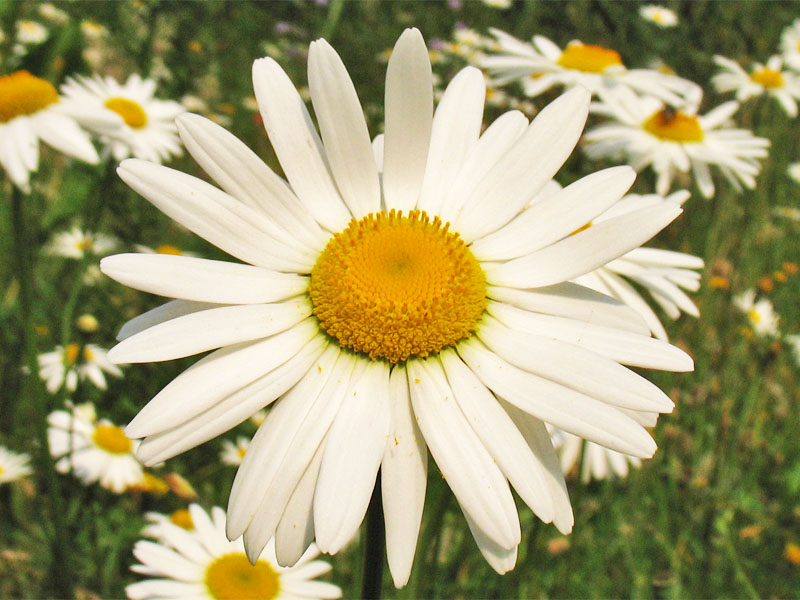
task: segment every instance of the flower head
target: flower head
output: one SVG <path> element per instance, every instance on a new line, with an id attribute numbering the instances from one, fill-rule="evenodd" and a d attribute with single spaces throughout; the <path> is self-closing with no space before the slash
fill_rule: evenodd
<path id="1" fill-rule="evenodd" d="M 800 70 L 800 17 L 783 30 L 781 37 L 781 47 L 783 59 L 787 65 L 796 70 Z"/>
<path id="2" fill-rule="evenodd" d="M 46 383 L 47 390 L 52 393 L 57 392 L 64 384 L 69 392 L 75 391 L 79 382 L 88 379 L 99 389 L 106 389 L 107 385 L 104 372 L 116 377 L 122 377 L 122 372 L 119 367 L 111 363 L 108 359 L 106 350 L 94 344 L 87 344 L 81 347 L 78 343 L 72 343 L 65 346 L 58 345 L 53 351 L 38 355 L 39 375 Z"/>
<path id="3" fill-rule="evenodd" d="M 772 303 L 766 298 L 762 298 L 756 302 L 756 290 L 750 289 L 733 298 L 733 302 L 735 307 L 745 314 L 752 329 L 758 336 L 765 337 L 776 337 L 779 333 L 779 318 L 775 313 Z"/>
<path id="4" fill-rule="evenodd" d="M 194 504 L 169 516 L 150 513 L 147 519 L 157 521 L 157 530 L 150 526 L 144 531 L 146 535 L 156 534 L 158 543 L 144 540 L 135 543 L 133 554 L 140 563 L 131 567 L 132 571 L 157 579 L 148 579 L 126 586 L 127 598 L 139 600 L 162 598 L 206 598 L 210 600 L 251 599 L 266 600 L 284 598 L 333 599 L 341 597 L 341 588 L 330 583 L 313 580 L 331 569 L 327 562 L 314 560 L 320 553 L 312 544 L 293 567 L 280 566 L 275 556 L 274 543 L 270 542 L 252 563 L 247 559 L 241 539 L 231 542 L 225 536 L 225 511 L 215 506 L 209 515 L 198 505 Z"/>
<path id="5" fill-rule="evenodd" d="M 229 440 L 223 440 L 223 449 L 220 454 L 220 460 L 225 464 L 232 466 L 239 466 L 243 459 L 250 444 L 250 440 L 248 438 L 241 436 L 237 436 L 235 444 Z"/>
<path id="6" fill-rule="evenodd" d="M 47 248 L 48 253 L 66 258 L 81 259 L 87 255 L 102 256 L 107 254 L 118 245 L 118 240 L 114 237 L 106 234 L 84 231 L 75 225 L 71 230 L 58 233 L 54 235 Z"/>
<path id="7" fill-rule="evenodd" d="M 797 101 L 800 97 L 800 77 L 791 71 L 783 69 L 783 59 L 779 56 L 772 56 L 765 64 L 755 63 L 748 74 L 737 62 L 717 54 L 714 58 L 715 63 L 723 70 L 712 78 L 712 83 L 718 92 L 726 92 L 735 91 L 736 99 L 742 102 L 759 95 L 768 94 L 776 99 L 789 117 L 796 117 L 798 113 Z"/>
<path id="8" fill-rule="evenodd" d="M 16 481 L 28 475 L 32 472 L 29 464 L 30 460 L 30 456 L 26 454 L 14 452 L 0 445 L 0 484 Z"/>
<path id="9" fill-rule="evenodd" d="M 644 19 L 653 23 L 662 28 L 670 28 L 676 26 L 678 23 L 678 17 L 673 11 L 662 6 L 649 4 L 651 5 L 644 5 L 639 8 L 639 15 Z"/>
<path id="10" fill-rule="evenodd" d="M 231 540 L 244 534 L 244 548 L 253 561 L 273 539 L 278 564 L 294 565 L 314 538 L 322 552 L 337 553 L 357 532 L 381 469 L 389 567 L 397 587 L 407 583 L 422 518 L 429 451 L 457 499 L 483 555 L 501 574 L 514 566 L 521 528 L 509 483 L 541 519 L 568 533 L 574 522 L 562 474 L 544 422 L 634 456 L 651 456 L 656 445 L 643 427 L 620 409 L 668 413 L 673 405 L 666 395 L 622 364 L 682 371 L 692 369 L 692 360 L 680 350 L 652 337 L 637 315 L 621 303 L 569 282 L 642 244 L 681 213 L 678 205 L 651 206 L 608 220 L 581 237 L 568 234 L 614 205 L 634 181 L 630 167 L 611 168 L 593 177 L 616 182 L 615 190 L 594 201 L 528 203 L 560 168 L 577 143 L 588 114 L 589 92 L 578 86 L 542 110 L 531 124 L 519 111 L 506 113 L 480 134 L 486 87 L 482 73 L 468 66 L 448 86 L 434 112 L 431 66 L 422 35 L 412 28 L 398 39 L 387 68 L 384 134 L 372 143 L 354 86 L 341 59 L 323 39 L 312 43 L 309 53 L 309 85 L 320 134 L 290 79 L 273 59 L 259 59 L 253 66 L 254 88 L 265 127 L 288 181 L 281 179 L 229 132 L 197 115 L 183 115 L 176 121 L 186 148 L 222 189 L 177 171 L 138 160 L 123 161 L 118 172 L 126 182 L 167 214 L 247 264 L 152 254 L 118 255 L 102 260 L 102 270 L 121 283 L 176 299 L 124 325 L 111 359 L 138 362 L 169 360 L 218 348 L 170 383 L 128 424 L 127 434 L 144 439 L 137 455 L 148 464 L 160 462 L 221 434 L 267 405 L 273 405 L 250 445 L 232 487 L 226 530 Z"/>
<path id="11" fill-rule="evenodd" d="M 40 44 L 46 40 L 49 35 L 49 30 L 39 22 L 30 20 L 19 20 L 16 24 L 16 41 L 23 44 Z"/>

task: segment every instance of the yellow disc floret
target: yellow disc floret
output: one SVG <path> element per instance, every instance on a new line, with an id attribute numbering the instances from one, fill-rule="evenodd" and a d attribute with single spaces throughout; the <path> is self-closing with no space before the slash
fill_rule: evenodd
<path id="1" fill-rule="evenodd" d="M 642 128 L 649 133 L 661 139 L 677 142 L 701 142 L 704 137 L 704 132 L 696 116 L 686 114 L 680 111 L 668 107 L 654 113 L 642 124 Z"/>
<path id="2" fill-rule="evenodd" d="M 220 600 L 268 600 L 277 597 L 280 590 L 280 577 L 266 560 L 259 560 L 252 566 L 246 556 L 240 553 L 230 553 L 218 558 L 207 566 L 205 577 L 205 583 L 211 597 Z"/>
<path id="3" fill-rule="evenodd" d="M 562 53 L 557 62 L 562 68 L 592 73 L 603 73 L 608 67 L 615 66 L 624 66 L 619 53 L 614 50 L 605 48 L 600 46 L 577 43 L 572 43 L 567 46 Z"/>
<path id="4" fill-rule="evenodd" d="M 753 72 L 750 76 L 751 80 L 756 83 L 767 89 L 779 89 L 784 87 L 784 78 L 781 72 L 776 70 L 766 68 L 762 68 Z"/>
<path id="5" fill-rule="evenodd" d="M 486 306 L 486 280 L 480 265 L 464 242 L 436 217 L 432 221 L 423 211 L 413 211 L 406 216 L 395 210 L 367 215 L 359 221 L 353 219 L 345 230 L 333 236 L 312 269 L 309 289 L 313 310 L 323 330 L 336 339 L 341 346 L 395 363 L 413 356 L 426 357 L 470 335 Z"/>
<path id="6" fill-rule="evenodd" d="M 193 520 L 189 511 L 188 509 L 179 509 L 173 512 L 169 517 L 170 522 L 187 530 L 194 530 L 195 528 Z"/>
<path id="7" fill-rule="evenodd" d="M 137 102 L 121 97 L 115 97 L 105 101 L 105 107 L 121 116 L 126 124 L 133 129 L 142 129 L 147 123 L 147 116 L 143 108 Z"/>
<path id="8" fill-rule="evenodd" d="M 115 425 L 101 424 L 96 427 L 91 438 L 96 445 L 107 452 L 114 454 L 125 454 L 131 452 L 132 448 L 132 443 L 121 428 Z"/>
<path id="9" fill-rule="evenodd" d="M 18 117 L 33 114 L 59 101 L 59 95 L 54 86 L 46 80 L 36 77 L 25 71 L 19 71 L 0 77 L 0 123 L 4 123 Z"/>

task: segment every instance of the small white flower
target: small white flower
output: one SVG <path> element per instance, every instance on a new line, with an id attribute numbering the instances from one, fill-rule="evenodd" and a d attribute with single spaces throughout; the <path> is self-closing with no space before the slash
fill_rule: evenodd
<path id="1" fill-rule="evenodd" d="M 88 378 L 98 389 L 105 390 L 107 386 L 104 371 L 115 377 L 122 377 L 122 372 L 118 366 L 109 362 L 106 350 L 94 344 L 86 344 L 82 351 L 79 345 L 74 342 L 65 346 L 58 346 L 51 352 L 43 353 L 38 356 L 39 373 L 41 378 L 46 381 L 46 388 L 51 393 L 55 393 L 64 385 L 68 391 L 72 392 L 77 388 L 78 382 Z"/>
<path id="2" fill-rule="evenodd" d="M 800 162 L 796 162 L 790 164 L 787 170 L 788 175 L 792 178 L 795 182 L 800 183 Z"/>
<path id="3" fill-rule="evenodd" d="M 710 198 L 716 192 L 709 168 L 715 165 L 736 189 L 741 189 L 741 184 L 750 190 L 756 187 L 755 177 L 760 171 L 759 158 L 766 158 L 770 141 L 756 136 L 749 130 L 733 128 L 725 124 L 740 106 L 736 101 L 727 102 L 700 116 L 689 109 L 678 110 L 668 107 L 655 97 L 640 97 L 624 87 L 603 94 L 604 102 L 595 106 L 595 112 L 612 118 L 612 120 L 588 130 L 585 135 L 585 151 L 590 158 L 623 157 L 638 171 L 650 165 L 657 174 L 656 193 L 666 196 L 676 174 L 692 172 L 703 197 Z"/>
<path id="4" fill-rule="evenodd" d="M 736 92 L 736 99 L 743 102 L 753 97 L 763 94 L 768 94 L 777 100 L 787 115 L 793 118 L 798 114 L 797 100 L 800 100 L 800 77 L 790 71 L 783 69 L 783 59 L 779 56 L 772 56 L 765 65 L 756 62 L 752 67 L 750 73 L 746 72 L 739 64 L 732 60 L 722 56 L 716 55 L 713 61 L 724 70 L 712 78 L 712 83 L 718 92 Z"/>
<path id="5" fill-rule="evenodd" d="M 513 3 L 512 0 L 482 0 L 482 3 L 487 6 L 498 9 L 505 10 L 511 7 Z"/>
<path id="6" fill-rule="evenodd" d="M 315 559 L 320 553 L 312 543 L 293 567 L 282 567 L 276 553 L 274 540 L 270 541 L 251 564 L 245 553 L 242 538 L 230 542 L 225 535 L 226 513 L 219 507 L 212 508 L 210 516 L 199 505 L 193 504 L 188 509 L 191 528 L 187 528 L 184 516 L 177 525 L 172 518 L 162 514 L 155 529 L 149 528 L 148 535 L 156 534 L 161 543 L 141 540 L 135 544 L 133 554 L 140 563 L 131 567 L 133 571 L 152 578 L 126 586 L 126 592 L 129 599 L 183 598 L 219 600 L 232 598 L 289 599 L 334 599 L 342 596 L 339 586 L 313 579 L 331 570 L 329 563 Z M 154 515 L 150 514 L 147 519 L 156 520 Z"/>
<path id="7" fill-rule="evenodd" d="M 238 436 L 235 444 L 229 440 L 222 440 L 223 448 L 220 454 L 220 458 L 223 463 L 232 466 L 239 466 L 241 463 L 250 444 L 250 440 L 242 436 Z"/>
<path id="8" fill-rule="evenodd" d="M 96 22 L 88 20 L 83 20 L 80 25 L 81 31 L 88 41 L 97 41 L 107 36 L 108 35 L 108 31 L 106 27 Z"/>
<path id="9" fill-rule="evenodd" d="M 789 26 L 784 29 L 781 36 L 781 48 L 783 58 L 787 65 L 796 70 L 800 70 L 800 17 Z"/>
<path id="10" fill-rule="evenodd" d="M 555 429 L 551 434 L 559 454 L 561 467 L 566 475 L 580 459 L 581 463 L 581 481 L 588 484 L 592 479 L 603 480 L 615 476 L 623 478 L 628 475 L 630 467 L 641 468 L 641 459 L 636 457 L 627 455 L 584 440 L 574 435 Z"/>
<path id="11" fill-rule="evenodd" d="M 105 256 L 118 245 L 118 240 L 114 237 L 106 234 L 84 231 L 75 225 L 71 230 L 55 234 L 46 249 L 49 254 L 76 259 L 81 259 L 88 255 L 92 256 Z"/>
<path id="12" fill-rule="evenodd" d="M 54 4 L 48 2 L 39 5 L 38 9 L 41 16 L 57 24 L 62 24 L 69 21 L 69 15 L 64 11 L 56 7 Z"/>
<path id="13" fill-rule="evenodd" d="M 109 144 L 113 156 L 117 161 L 132 156 L 160 163 L 166 161 L 172 156 L 180 156 L 182 152 L 174 119 L 186 110 L 178 102 L 155 99 L 154 95 L 156 84 L 152 79 L 143 79 L 135 73 L 122 85 L 112 78 L 99 76 L 67 78 L 61 90 L 65 98 L 80 103 L 95 114 L 102 114 L 115 122 L 115 127 L 97 126 L 95 120 L 87 120 L 83 122 L 85 126 L 101 135 L 103 140 Z"/>
<path id="14" fill-rule="evenodd" d="M 25 44 L 39 44 L 45 41 L 49 35 L 49 31 L 45 26 L 38 22 L 30 20 L 20 20 L 16 22 L 16 41 Z"/>
<path id="15" fill-rule="evenodd" d="M 49 425 L 48 436 L 50 452 L 56 461 L 56 469 L 61 473 L 72 471 L 85 485 L 97 482 L 103 487 L 115 493 L 122 493 L 129 487 L 141 483 L 144 478 L 143 468 L 133 454 L 139 444 L 128 438 L 120 427 L 105 419 L 98 420 L 93 405 L 88 403 L 73 407 L 68 411 L 59 410 L 51 413 L 47 419 Z"/>
<path id="16" fill-rule="evenodd" d="M 747 316 L 748 321 L 753 330 L 758 336 L 765 337 L 776 337 L 779 333 L 779 317 L 775 313 L 772 303 L 765 297 L 755 302 L 756 292 L 754 289 L 750 289 L 733 298 L 733 302 L 736 307 Z"/>
<path id="17" fill-rule="evenodd" d="M 662 6 L 650 4 L 652 5 L 645 5 L 640 7 L 639 13 L 642 18 L 655 24 L 662 28 L 670 28 L 676 26 L 678 23 L 678 17 L 673 11 Z"/>
<path id="18" fill-rule="evenodd" d="M 14 452 L 0 445 L 0 484 L 16 481 L 31 473 L 32 471 L 29 465 L 30 460 L 30 456 L 26 454 Z"/>

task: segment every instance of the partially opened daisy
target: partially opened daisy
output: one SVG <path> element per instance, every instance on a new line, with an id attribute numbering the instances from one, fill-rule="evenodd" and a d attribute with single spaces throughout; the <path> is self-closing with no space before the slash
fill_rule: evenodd
<path id="1" fill-rule="evenodd" d="M 502 85 L 515 81 L 521 84 L 526 95 L 534 97 L 554 87 L 562 86 L 568 89 L 580 84 L 594 94 L 604 89 L 622 86 L 641 93 L 648 93 L 672 104 L 697 103 L 702 94 L 700 88 L 694 83 L 676 76 L 650 69 L 627 69 L 619 53 L 615 50 L 574 40 L 563 49 L 544 36 L 536 35 L 532 38 L 532 44 L 520 40 L 500 30 L 489 29 L 497 40 L 497 46 L 479 59 L 479 66 L 487 70 L 494 85 Z"/>
<path id="2" fill-rule="evenodd" d="M 85 484 L 98 483 L 103 487 L 115 493 L 123 493 L 128 487 L 140 484 L 145 476 L 141 465 L 134 455 L 134 450 L 138 444 L 127 437 L 122 428 L 105 419 L 98 419 L 93 404 L 87 403 L 71 407 L 69 411 L 59 410 L 52 412 L 47 419 L 49 425 L 48 434 L 50 452 L 56 461 L 56 469 L 63 474 L 71 471 Z"/>
<path id="3" fill-rule="evenodd" d="M 7 173 L 10 180 L 25 193 L 30 191 L 30 173 L 39 170 L 39 140 L 66 154 L 89 163 L 98 163 L 99 157 L 86 132 L 78 124 L 75 118 L 80 117 L 84 122 L 112 127 L 113 123 L 101 115 L 92 115 L 73 103 L 62 99 L 53 85 L 46 80 L 35 76 L 26 71 L 18 71 L 11 74 L 0 76 L 0 165 Z"/>
<path id="4" fill-rule="evenodd" d="M 126 591 L 128 598 L 139 600 L 167 598 L 207 598 L 211 600 L 249 599 L 270 600 L 333 599 L 342 597 L 339 586 L 313 579 L 330 571 L 330 563 L 315 559 L 320 553 L 312 544 L 293 567 L 280 566 L 276 560 L 274 543 L 269 543 L 250 564 L 241 540 L 228 541 L 225 532 L 226 515 L 220 507 L 214 507 L 210 515 L 194 503 L 177 522 L 172 516 L 160 515 L 157 532 L 159 543 L 146 540 L 137 542 L 132 553 L 141 564 L 132 565 L 131 570 L 151 578 L 127 586 Z M 156 531 L 150 526 L 148 536 Z"/>
<path id="5" fill-rule="evenodd" d="M 260 59 L 253 66 L 255 92 L 267 132 L 288 180 L 279 179 L 256 155 L 224 129 L 194 114 L 177 118 L 185 147 L 222 189 L 175 170 L 133 159 L 122 163 L 119 176 L 168 215 L 247 264 L 179 256 L 128 254 L 103 259 L 102 271 L 124 284 L 174 299 L 124 325 L 111 360 L 139 362 L 168 360 L 218 348 L 167 385 L 131 422 L 125 432 L 143 440 L 137 455 L 148 464 L 168 459 L 235 426 L 266 405 L 273 405 L 252 441 L 233 484 L 226 531 L 231 539 L 241 536 L 252 561 L 273 537 L 278 564 L 293 565 L 314 539 L 323 552 L 336 553 L 353 537 L 364 517 L 380 468 L 389 566 L 397 587 L 407 582 L 421 522 L 429 451 L 458 501 L 482 553 L 501 574 L 514 566 L 521 531 L 511 486 L 542 520 L 570 532 L 573 518 L 562 474 L 544 422 L 634 456 L 652 456 L 656 443 L 628 411 L 669 412 L 673 403 L 656 387 L 622 364 L 679 371 L 692 370 L 692 359 L 678 349 L 652 337 L 638 315 L 618 301 L 568 282 L 639 246 L 680 214 L 680 206 L 660 204 L 607 220 L 580 237 L 568 235 L 615 204 L 635 180 L 630 167 L 610 168 L 580 180 L 592 193 L 526 207 L 572 152 L 588 115 L 589 93 L 578 86 L 542 110 L 531 124 L 520 112 L 507 112 L 480 135 L 486 84 L 480 71 L 468 66 L 451 81 L 434 113 L 431 67 L 422 34 L 411 28 L 400 37 L 391 56 L 386 77 L 385 134 L 375 146 L 381 162 L 381 177 L 356 91 L 340 58 L 323 39 L 312 44 L 309 53 L 309 85 L 321 139 L 292 81 L 272 58 Z"/>
<path id="6" fill-rule="evenodd" d="M 133 73 L 122 85 L 110 76 L 81 77 L 69 78 L 61 87 L 62 94 L 67 98 L 80 103 L 100 114 L 105 114 L 117 120 L 114 128 L 102 127 L 94 128 L 109 144 L 113 156 L 117 161 L 131 156 L 156 162 L 164 162 L 172 157 L 182 155 L 182 150 L 173 119 L 186 110 L 179 102 L 154 98 L 156 82 Z M 92 123 L 86 123 L 86 127 L 92 127 Z"/>
<path id="7" fill-rule="evenodd" d="M 32 471 L 29 465 L 30 461 L 30 456 L 26 454 L 14 452 L 0 445 L 0 484 L 16 481 L 30 474 Z"/>
<path id="8" fill-rule="evenodd" d="M 783 59 L 777 55 L 770 57 L 766 64 L 755 63 L 748 74 L 737 62 L 719 55 L 714 55 L 714 61 L 723 71 L 715 75 L 711 81 L 717 91 L 722 92 L 736 92 L 736 100 L 743 101 L 764 94 L 768 94 L 776 99 L 788 116 L 795 118 L 798 113 L 797 101 L 800 100 L 800 76 L 783 68 Z"/>
<path id="9" fill-rule="evenodd" d="M 56 392 L 64 385 L 69 392 L 75 391 L 79 382 L 88 379 L 98 388 L 103 390 L 107 388 L 105 372 L 115 377 L 122 377 L 123 373 L 119 367 L 109 361 L 107 354 L 107 350 L 95 344 L 87 344 L 82 347 L 76 343 L 72 343 L 65 346 L 58 345 L 53 351 L 43 353 L 38 356 L 39 374 L 41 379 L 45 380 L 47 390 L 52 393 Z"/>
<path id="10" fill-rule="evenodd" d="M 656 193 L 666 196 L 676 174 L 692 172 L 703 197 L 710 198 L 715 194 L 715 187 L 709 168 L 715 165 L 737 190 L 743 185 L 749 189 L 755 188 L 755 176 L 761 171 L 758 159 L 767 157 L 770 140 L 754 136 L 752 131 L 730 127 L 728 121 L 740 106 L 736 101 L 727 102 L 700 116 L 689 109 L 677 109 L 665 105 L 655 97 L 641 97 L 626 89 L 620 88 L 603 94 L 603 101 L 595 109 L 613 120 L 587 130 L 585 152 L 592 158 L 623 158 L 638 171 L 650 165 L 657 174 Z"/>
<path id="11" fill-rule="evenodd" d="M 566 432 L 557 430 L 552 432 L 555 444 L 559 453 L 561 466 L 565 474 L 569 473 L 580 460 L 580 478 L 583 483 L 587 483 L 594 479 L 601 480 L 616 477 L 625 478 L 628 474 L 631 468 L 641 468 L 641 458 L 627 455 L 587 441 Z"/>

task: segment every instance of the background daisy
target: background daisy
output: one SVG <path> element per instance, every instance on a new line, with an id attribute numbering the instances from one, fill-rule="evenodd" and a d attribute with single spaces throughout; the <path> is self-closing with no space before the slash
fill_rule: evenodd
<path id="1" fill-rule="evenodd" d="M 29 465 L 30 459 L 29 455 L 22 453 L 17 453 L 10 450 L 3 446 L 0 446 L 0 484 L 16 481 L 30 474 L 32 471 Z"/>
<path id="2" fill-rule="evenodd" d="M 82 346 L 76 343 L 72 343 L 65 346 L 58 345 L 53 351 L 38 355 L 39 375 L 46 383 L 47 390 L 52 393 L 58 391 L 63 384 L 69 392 L 74 392 L 79 382 L 88 379 L 98 388 L 104 391 L 107 387 L 105 372 L 117 378 L 122 377 L 123 373 L 119 367 L 108 360 L 107 350 L 94 344 L 86 344 Z"/>
<path id="3" fill-rule="evenodd" d="M 791 71 L 783 69 L 783 59 L 777 55 L 770 57 L 766 64 L 755 63 L 748 74 L 736 61 L 715 54 L 714 61 L 723 70 L 710 80 L 718 92 L 735 92 L 737 101 L 744 101 L 762 94 L 768 94 L 777 100 L 787 115 L 793 118 L 798 115 L 797 101 L 800 97 L 800 77 Z"/>

